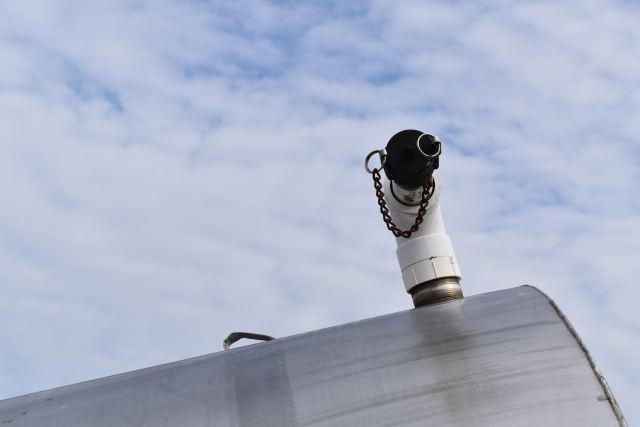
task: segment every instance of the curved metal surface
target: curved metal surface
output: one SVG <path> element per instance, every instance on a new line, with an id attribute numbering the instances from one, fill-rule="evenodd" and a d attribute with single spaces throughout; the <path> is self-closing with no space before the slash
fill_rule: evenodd
<path id="1" fill-rule="evenodd" d="M 298 426 L 371 425 L 494 426 L 585 425 L 612 426 L 623 424 L 614 411 L 608 390 L 604 388 L 580 343 L 546 296 L 532 287 L 519 287 L 398 313 L 146 369 L 0 401 L 0 423 L 16 426 Z"/>
<path id="2" fill-rule="evenodd" d="M 577 343 L 584 353 L 593 371 L 601 385 L 606 395 L 598 397 L 602 400 L 608 400 L 619 422 L 622 427 L 627 427 L 628 425 L 624 416 L 606 380 L 600 371 L 593 357 L 571 323 L 561 310 L 557 304 L 542 291 L 530 285 L 525 285 L 537 290 L 547 297 L 551 305 L 556 311 L 559 316 L 563 321 L 570 332 L 576 339 Z"/>

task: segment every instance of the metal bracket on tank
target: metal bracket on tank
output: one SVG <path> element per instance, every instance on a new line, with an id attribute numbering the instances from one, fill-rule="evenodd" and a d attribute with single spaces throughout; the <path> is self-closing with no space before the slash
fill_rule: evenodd
<path id="1" fill-rule="evenodd" d="M 268 341 L 273 340 L 276 338 L 266 335 L 247 332 L 232 332 L 223 342 L 223 347 L 225 351 L 230 349 L 231 345 L 243 338 L 264 341 Z"/>

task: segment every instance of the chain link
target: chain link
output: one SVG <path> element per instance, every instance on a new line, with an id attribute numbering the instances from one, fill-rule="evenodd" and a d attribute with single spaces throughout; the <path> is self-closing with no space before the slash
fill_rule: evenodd
<path id="1" fill-rule="evenodd" d="M 428 204 L 435 190 L 435 181 L 432 174 L 427 174 L 422 188 L 421 199 L 417 215 L 414 224 L 407 230 L 402 230 L 394 223 L 392 219 L 384 197 L 385 195 L 382 190 L 383 186 L 381 180 L 380 169 L 374 168 L 371 172 L 373 179 L 379 206 L 384 221 L 388 229 L 397 237 L 403 237 L 408 238 L 419 229 L 420 224 L 424 221 L 424 217 L 426 213 Z"/>

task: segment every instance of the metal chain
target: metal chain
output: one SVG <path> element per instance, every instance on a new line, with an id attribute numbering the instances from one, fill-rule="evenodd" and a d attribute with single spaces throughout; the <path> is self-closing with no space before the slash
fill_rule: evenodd
<path id="1" fill-rule="evenodd" d="M 419 229 L 420 224 L 424 221 L 424 217 L 426 213 L 428 204 L 435 190 L 435 181 L 431 173 L 427 175 L 423 184 L 420 203 L 417 216 L 413 225 L 407 230 L 400 229 L 393 221 L 390 215 L 386 202 L 384 198 L 385 194 L 382 190 L 383 186 L 381 180 L 381 176 L 378 168 L 374 168 L 371 172 L 373 179 L 379 206 L 384 221 L 388 229 L 397 237 L 403 237 L 408 238 Z"/>

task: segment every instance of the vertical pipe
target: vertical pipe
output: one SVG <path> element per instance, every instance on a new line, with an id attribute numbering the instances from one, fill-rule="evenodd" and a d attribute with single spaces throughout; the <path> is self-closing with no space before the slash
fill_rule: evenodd
<path id="1" fill-rule="evenodd" d="M 440 177 L 434 173 L 435 185 L 435 190 L 428 207 L 424 220 L 419 229 L 408 238 L 402 237 L 396 237 L 397 248 L 396 252 L 406 290 L 412 297 L 415 308 L 439 302 L 462 298 L 463 294 L 459 283 L 461 274 L 455 255 L 451 241 L 445 230 L 439 201 L 440 192 L 442 187 Z M 418 205 L 422 189 L 405 189 L 385 178 L 384 183 L 384 190 L 391 215 L 398 226 L 403 229 L 408 229 L 413 223 L 418 212 Z"/>

